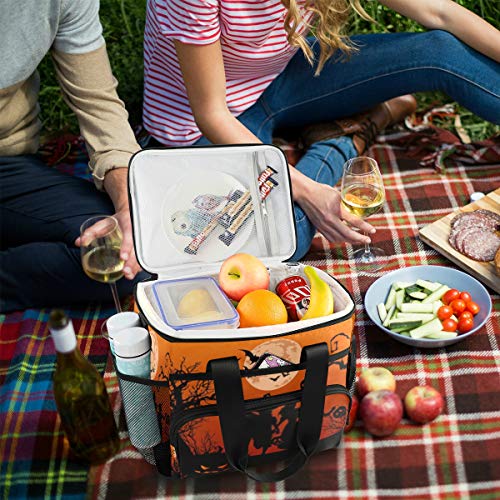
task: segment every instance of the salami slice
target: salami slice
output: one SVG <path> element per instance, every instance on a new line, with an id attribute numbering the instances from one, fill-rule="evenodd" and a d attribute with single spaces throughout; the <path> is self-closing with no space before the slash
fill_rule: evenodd
<path id="1" fill-rule="evenodd" d="M 472 229 L 472 227 L 462 227 L 458 226 L 460 227 L 455 228 L 454 227 L 450 233 L 449 240 L 450 245 L 458 251 L 462 252 L 461 251 L 458 246 L 458 241 L 462 239 L 465 235 L 465 231 Z"/>
<path id="2" fill-rule="evenodd" d="M 495 230 L 497 225 L 494 219 L 484 214 L 480 214 L 476 212 L 470 212 L 459 214 L 462 217 L 452 219 L 452 228 L 455 229 L 467 228 L 469 227 L 478 226 Z"/>
<path id="3" fill-rule="evenodd" d="M 449 236 L 448 240 L 451 246 L 456 249 L 456 238 L 460 231 L 455 229 L 452 229 Z"/>
<path id="4" fill-rule="evenodd" d="M 459 252 L 464 253 L 464 248 L 463 246 L 466 240 L 470 241 L 474 239 L 477 234 L 482 233 L 486 229 L 479 227 L 473 227 L 475 226 L 466 228 L 460 230 L 455 239 L 456 248 Z"/>
<path id="5" fill-rule="evenodd" d="M 500 215 L 485 209 L 481 209 L 469 212 L 463 212 L 456 215 L 451 221 L 451 231 L 448 240 L 450 244 L 454 249 L 470 258 L 479 261 L 489 261 L 493 259 L 497 250 L 500 248 L 500 236 L 496 235 L 496 230 L 500 228 Z"/>
<path id="6" fill-rule="evenodd" d="M 456 225 L 468 212 L 461 212 L 452 218 L 450 222 L 451 227 L 454 228 Z"/>
<path id="7" fill-rule="evenodd" d="M 463 253 L 467 256 L 478 261 L 485 261 L 485 262 L 493 260 L 496 252 L 500 246 L 500 238 L 495 233 L 484 230 L 485 231 L 477 232 L 468 236 L 463 243 Z"/>
<path id="8" fill-rule="evenodd" d="M 499 223 L 500 223 L 500 214 L 498 214 L 490 210 L 484 209 L 479 209 L 474 212 L 476 213 L 484 215 L 486 215 L 493 218 Z"/>
<path id="9" fill-rule="evenodd" d="M 494 228 L 496 229 L 500 228 L 500 215 L 496 213 L 486 209 L 479 209 L 474 212 L 478 214 L 484 216 L 493 221 L 496 227 Z"/>

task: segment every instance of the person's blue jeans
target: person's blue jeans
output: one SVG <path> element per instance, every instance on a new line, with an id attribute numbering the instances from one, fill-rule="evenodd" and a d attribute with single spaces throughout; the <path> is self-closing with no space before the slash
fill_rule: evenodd
<path id="1" fill-rule="evenodd" d="M 113 303 L 110 286 L 95 281 L 87 277 L 82 270 L 79 248 L 75 247 L 74 242 L 79 235 L 80 227 L 85 220 L 95 215 L 112 215 L 115 209 L 107 194 L 97 191 L 93 183 L 61 173 L 45 164 L 35 155 L 22 155 L 11 157 L 0 157 L 0 313 L 36 307 L 66 306 L 98 301 Z M 135 282 L 146 277 L 142 272 L 134 281 L 122 279 L 116 283 L 120 296 L 131 293 Z"/>
<path id="2" fill-rule="evenodd" d="M 422 91 L 441 90 L 482 118 L 500 124 L 500 65 L 462 43 L 452 35 L 443 31 L 432 31 L 424 33 L 381 34 L 352 36 L 352 40 L 359 50 L 343 63 L 334 56 L 326 65 L 319 76 L 315 77 L 313 69 L 299 50 L 284 70 L 266 90 L 255 104 L 237 118 L 264 143 L 271 143 L 274 130 L 282 128 L 300 128 L 310 124 L 349 116 L 366 110 L 379 103 L 400 95 Z M 295 167 L 313 180 L 334 186 L 340 178 L 344 161 L 358 155 L 350 138 L 344 137 L 313 144 Z M 299 260 L 308 250 L 316 230 L 299 206 L 294 205 L 297 230 L 297 248 L 292 260 Z M 317 57 L 319 48 L 312 37 L 310 41 Z M 201 138 L 196 144 L 208 144 L 207 139 Z"/>

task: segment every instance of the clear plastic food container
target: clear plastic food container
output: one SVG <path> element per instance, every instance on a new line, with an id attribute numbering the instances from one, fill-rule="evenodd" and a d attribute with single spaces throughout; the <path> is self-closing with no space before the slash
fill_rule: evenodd
<path id="1" fill-rule="evenodd" d="M 194 329 L 222 329 L 237 328 L 239 324 L 239 315 L 231 302 L 221 290 L 215 280 L 210 277 L 193 278 L 166 280 L 154 283 L 153 290 L 162 319 L 170 327 L 175 330 Z"/>

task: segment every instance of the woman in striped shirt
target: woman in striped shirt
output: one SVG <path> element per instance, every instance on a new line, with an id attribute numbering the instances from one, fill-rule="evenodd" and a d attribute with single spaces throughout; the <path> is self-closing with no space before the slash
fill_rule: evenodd
<path id="1" fill-rule="evenodd" d="M 213 144 L 271 142 L 274 129 L 285 127 L 303 128 L 315 123 L 329 121 L 370 110 L 361 120 L 353 137 L 334 137 L 322 131 L 309 130 L 310 147 L 295 167 L 290 168 L 297 226 L 297 251 L 293 257 L 296 261 L 306 253 L 317 228 L 330 242 L 364 243 L 368 237 L 361 234 L 376 232 L 372 226 L 341 209 L 339 192 L 333 187 L 340 178 L 343 162 L 363 151 L 372 134 L 392 121 L 391 110 L 402 116 L 413 107 L 410 99 L 392 99 L 397 96 L 418 91 L 442 90 L 477 114 L 490 121 L 500 122 L 499 70 L 500 54 L 500 32 L 479 17 L 450 0 L 380 0 L 387 6 L 433 30 L 425 33 L 381 34 L 353 36 L 350 41 L 340 35 L 351 7 L 363 14 L 358 0 L 177 0 L 149 0 L 145 36 L 145 74 L 144 123 L 151 136 L 163 145 Z M 306 36 L 312 23 L 315 27 L 316 38 Z M 341 51 L 349 53 L 349 58 L 340 58 Z M 353 231 L 343 220 L 362 231 Z M 385 106 L 376 104 L 391 99 Z"/>

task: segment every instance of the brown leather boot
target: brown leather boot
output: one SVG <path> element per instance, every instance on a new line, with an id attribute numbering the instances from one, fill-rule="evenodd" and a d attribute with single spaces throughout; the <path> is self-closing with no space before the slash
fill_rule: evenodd
<path id="1" fill-rule="evenodd" d="M 302 132 L 300 138 L 301 145 L 304 149 L 308 149 L 313 143 L 343 136 L 353 136 L 353 142 L 359 154 L 362 154 L 375 140 L 379 132 L 388 126 L 402 121 L 405 117 L 415 112 L 417 103 L 415 98 L 410 94 L 391 99 L 378 105 L 364 113 L 331 122 L 320 123 L 311 125 L 305 128 Z"/>

